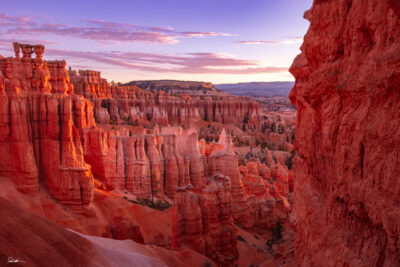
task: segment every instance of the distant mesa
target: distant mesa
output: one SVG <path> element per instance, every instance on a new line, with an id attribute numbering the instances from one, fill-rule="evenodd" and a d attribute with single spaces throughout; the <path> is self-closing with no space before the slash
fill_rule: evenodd
<path id="1" fill-rule="evenodd" d="M 185 94 L 193 96 L 225 96 L 229 94 L 216 88 L 212 83 L 206 82 L 187 81 L 169 80 L 142 80 L 138 81 L 132 81 L 122 85 L 125 86 L 132 86 L 134 85 L 144 90 L 147 90 L 152 92 L 163 91 L 169 94 L 174 95 L 180 95 Z"/>
<path id="2" fill-rule="evenodd" d="M 294 82 L 250 82 L 248 83 L 224 84 L 217 84 L 215 85 L 217 89 L 222 90 L 231 94 L 241 96 L 251 96 L 255 97 L 262 96 L 288 96 L 290 92 L 294 85 Z"/>
<path id="3" fill-rule="evenodd" d="M 251 97 L 280 96 L 288 96 L 295 83 L 293 82 L 254 82 L 230 84 L 214 84 L 207 82 L 186 81 L 172 80 L 141 80 L 137 81 L 132 81 L 121 85 L 124 86 L 136 86 L 144 90 L 147 90 L 152 92 L 163 91 L 172 95 L 180 95 L 185 94 L 193 96 L 224 96 L 233 95 Z"/>

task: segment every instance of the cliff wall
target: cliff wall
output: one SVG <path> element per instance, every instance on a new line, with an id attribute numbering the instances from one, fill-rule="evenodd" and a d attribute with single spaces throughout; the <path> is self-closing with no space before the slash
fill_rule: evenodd
<path id="1" fill-rule="evenodd" d="M 296 258 L 300 266 L 400 266 L 400 209 L 398 204 L 400 191 L 399 183 L 400 173 L 400 11 L 398 1 L 378 0 L 333 0 L 329 1 L 315 0 L 312 8 L 304 14 L 311 23 L 301 48 L 302 52 L 295 60 L 290 70 L 297 79 L 290 96 L 297 109 L 296 138 L 296 148 L 301 159 L 296 167 L 294 212 L 296 220 Z"/>

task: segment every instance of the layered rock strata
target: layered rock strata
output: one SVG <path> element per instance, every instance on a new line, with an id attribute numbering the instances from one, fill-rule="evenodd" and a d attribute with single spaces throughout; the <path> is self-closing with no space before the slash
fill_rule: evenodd
<path id="1" fill-rule="evenodd" d="M 234 265 L 238 258 L 236 242 L 236 225 L 248 229 L 266 232 L 277 220 L 286 220 L 289 208 L 287 199 L 289 187 L 287 170 L 278 166 L 252 163 L 240 169 L 231 136 L 222 130 L 218 143 L 207 144 L 204 140 L 199 141 L 198 133 L 193 129 L 184 130 L 180 127 L 161 126 L 187 118 L 215 120 L 217 115 L 223 123 L 226 118 L 240 122 L 242 116 L 253 114 L 249 121 L 257 122 L 257 105 L 238 99 L 231 103 L 221 99 L 214 99 L 211 104 L 204 100 L 174 97 L 159 93 L 154 94 L 135 88 L 129 90 L 123 87 L 113 86 L 102 80 L 99 73 L 83 72 L 70 78 L 65 68 L 65 61 L 46 61 L 42 59 L 44 46 L 14 43 L 16 57 L 0 58 L 0 152 L 5 156 L 0 158 L 0 176 L 13 180 L 19 191 L 28 194 L 35 194 L 40 190 L 46 189 L 53 198 L 76 213 L 91 216 L 90 220 L 96 220 L 97 216 L 91 208 L 95 181 L 98 188 L 105 192 L 114 190 L 116 194 L 131 192 L 136 197 L 150 199 L 163 199 L 174 202 L 172 226 L 173 238 L 172 247 L 186 245 L 206 255 L 222 265 Z M 111 214 L 105 231 L 115 239 L 131 239 L 142 242 L 141 230 L 130 222 Z M 120 123 L 133 114 L 139 119 L 157 124 L 152 133 L 133 131 L 133 127 Z M 157 110 L 166 116 L 157 118 L 147 115 Z M 81 81 L 75 81 L 82 76 L 86 78 Z M 34 51 L 37 58 L 30 57 Z M 112 122 L 119 125 L 108 126 Z M 20 49 L 24 54 L 20 58 Z"/>
<path id="2" fill-rule="evenodd" d="M 123 124 L 134 125 L 140 123 L 151 123 L 165 126 L 169 124 L 174 125 L 178 125 L 187 120 L 201 120 L 231 124 L 242 125 L 244 122 L 249 127 L 260 128 L 260 115 L 258 105 L 256 102 L 247 98 L 227 95 L 194 96 L 192 97 L 185 95 L 179 97 L 167 94 L 163 91 L 154 90 L 154 93 L 140 89 L 134 85 L 130 86 L 124 86 L 110 85 L 106 80 L 102 78 L 100 72 L 90 71 L 76 71 L 70 70 L 71 81 L 74 86 L 76 94 L 82 95 L 94 102 L 96 120 L 101 123 L 106 124 Z"/>
<path id="3" fill-rule="evenodd" d="M 313 7 L 304 14 L 310 22 L 310 27 L 305 37 L 302 52 L 294 61 L 291 71 L 296 78 L 296 84 L 290 96 L 297 108 L 296 147 L 301 159 L 296 169 L 294 210 L 296 221 L 296 258 L 300 266 L 398 266 L 400 262 L 400 209 L 398 203 L 400 191 L 398 180 L 400 176 L 400 86 L 400 8 L 398 1 L 356 0 L 338 1 L 314 1 Z"/>
<path id="4" fill-rule="evenodd" d="M 230 266 L 234 265 L 239 256 L 236 244 L 237 240 L 236 230 L 231 209 L 230 178 L 222 175 L 213 175 L 207 179 L 207 186 L 196 194 L 192 192 L 193 187 L 189 185 L 185 187 L 178 187 L 176 198 L 173 208 L 173 222 L 172 229 L 173 239 L 172 248 L 178 248 L 182 245 L 186 245 L 212 259 L 221 266 Z"/>
<path id="5" fill-rule="evenodd" d="M 15 58 L 0 58 L 0 69 L 2 73 L 4 89 L 0 97 L 2 111 L 0 120 L 1 128 L 1 151 L 5 156 L 0 158 L 0 174 L 14 180 L 19 190 L 25 193 L 34 193 L 38 192 L 40 184 L 44 184 L 54 198 L 78 211 L 85 211 L 91 201 L 93 190 L 93 178 L 90 166 L 85 162 L 81 143 L 80 132 L 95 126 L 91 103 L 80 96 L 71 94 L 73 86 L 69 83 L 68 74 L 64 63 L 43 61 L 42 56 L 44 50 L 43 46 L 36 46 L 14 43 Z M 24 57 L 18 56 L 21 48 Z M 34 50 L 36 58 L 30 58 Z"/>

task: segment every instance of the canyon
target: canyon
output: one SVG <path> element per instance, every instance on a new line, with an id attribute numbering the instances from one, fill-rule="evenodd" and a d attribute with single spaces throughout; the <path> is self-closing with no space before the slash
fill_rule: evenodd
<path id="1" fill-rule="evenodd" d="M 292 104 L 283 96 L 239 97 L 222 91 L 210 83 L 166 80 L 122 83 L 108 82 L 98 71 L 68 69 L 66 60 L 44 60 L 45 46 L 13 43 L 15 57 L 0 57 L 0 217 L 0 255 L 0 262 L 23 260 L 22 266 L 50 265 L 55 266 L 367 266 L 387 267 L 400 265 L 400 211 L 399 206 L 400 146 L 400 6 L 396 0 L 314 0 L 312 8 L 303 15 L 311 23 L 301 48 L 290 69 L 296 81 L 289 97 Z"/>
<path id="2" fill-rule="evenodd" d="M 15 199 L 14 203 L 55 223 L 84 235 L 116 240 L 127 240 L 148 246 L 147 250 L 154 251 L 159 247 L 171 250 L 168 260 L 179 263 L 174 251 L 184 251 L 205 264 L 216 264 L 220 266 L 233 266 L 239 264 L 259 264 L 265 261 L 280 261 L 293 258 L 292 229 L 289 220 L 293 190 L 293 173 L 284 162 L 290 158 L 291 138 L 293 128 L 284 128 L 285 120 L 275 121 L 275 117 L 268 118 L 259 110 L 257 102 L 249 98 L 221 94 L 202 96 L 186 94 L 188 89 L 182 89 L 182 94 L 144 90 L 132 85 L 122 86 L 108 83 L 98 71 L 66 69 L 66 61 L 47 61 L 43 59 L 44 46 L 14 43 L 15 57 L 0 58 L 1 96 L 0 132 L 1 152 L 5 156 L 0 158 L 1 198 Z M 258 155 L 235 153 L 234 139 L 245 136 L 255 143 L 262 132 L 275 134 L 282 151 L 271 151 L 258 141 Z M 290 237 L 285 246 L 283 240 L 271 239 L 271 230 L 277 223 L 284 226 Z M 280 126 L 280 133 L 265 128 L 265 123 L 272 121 Z M 108 241 L 86 237 L 98 245 Z M 252 244 L 241 236 L 259 241 L 257 245 Z M 204 124 L 213 133 L 200 131 Z M 211 136 L 212 140 L 201 138 L 198 132 L 207 137 Z M 140 248 L 135 245 L 130 252 L 136 252 Z M 169 264 L 163 257 L 160 261 Z M 265 245 L 270 238 L 270 246 Z"/>

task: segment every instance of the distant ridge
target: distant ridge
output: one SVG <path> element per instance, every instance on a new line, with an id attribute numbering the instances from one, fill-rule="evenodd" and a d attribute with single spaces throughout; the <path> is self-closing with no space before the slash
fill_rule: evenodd
<path id="1" fill-rule="evenodd" d="M 294 82 L 249 82 L 247 83 L 225 84 L 216 84 L 215 87 L 219 89 L 234 95 L 243 96 L 288 96 L 291 90 L 294 85 Z"/>
<path id="2" fill-rule="evenodd" d="M 212 83 L 206 82 L 187 81 L 173 80 L 141 80 L 139 81 L 132 81 L 122 85 L 127 86 L 134 85 L 144 90 L 147 90 L 153 92 L 162 90 L 167 93 L 180 95 L 185 94 L 196 96 L 208 95 L 209 96 L 224 96 L 230 95 L 222 90 L 217 89 Z"/>

